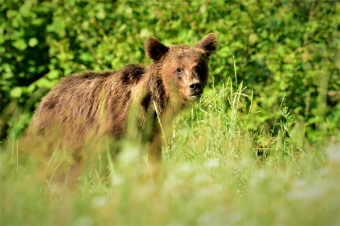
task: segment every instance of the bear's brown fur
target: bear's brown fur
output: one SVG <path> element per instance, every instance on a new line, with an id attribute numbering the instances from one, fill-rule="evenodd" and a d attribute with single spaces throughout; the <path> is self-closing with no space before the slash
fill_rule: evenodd
<path id="1" fill-rule="evenodd" d="M 137 65 L 130 65 L 118 71 L 107 71 L 102 73 L 90 72 L 69 76 L 65 78 L 43 98 L 33 116 L 29 129 L 29 134 L 33 137 L 39 136 L 54 145 L 60 146 L 70 150 L 77 161 L 81 158 L 82 149 L 86 139 L 100 137 L 108 135 L 117 138 L 124 136 L 127 126 L 128 116 L 134 108 L 133 117 L 136 121 L 137 129 L 140 133 L 147 133 L 144 140 L 149 153 L 149 160 L 161 160 L 162 133 L 158 122 L 159 118 L 163 128 L 169 128 L 172 120 L 176 114 L 180 112 L 187 103 L 199 98 L 207 82 L 208 76 L 208 65 L 209 57 L 216 49 L 217 42 L 215 34 L 210 33 L 193 47 L 186 45 L 179 45 L 165 46 L 154 38 L 147 39 L 145 45 L 146 55 L 154 61 L 148 69 Z"/>

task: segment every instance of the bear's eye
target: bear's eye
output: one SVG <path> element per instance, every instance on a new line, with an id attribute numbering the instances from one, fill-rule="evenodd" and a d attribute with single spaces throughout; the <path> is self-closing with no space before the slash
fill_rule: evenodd
<path id="1" fill-rule="evenodd" d="M 176 71 L 177 73 L 181 73 L 182 71 L 182 69 L 181 68 L 177 68 Z"/>
<path id="2" fill-rule="evenodd" d="M 201 68 L 200 64 L 199 66 L 198 64 L 195 68 L 196 71 L 199 71 Z"/>

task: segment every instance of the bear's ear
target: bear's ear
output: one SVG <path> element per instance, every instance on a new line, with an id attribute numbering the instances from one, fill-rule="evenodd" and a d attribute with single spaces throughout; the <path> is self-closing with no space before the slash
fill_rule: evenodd
<path id="1" fill-rule="evenodd" d="M 168 47 L 164 45 L 155 38 L 151 37 L 152 38 L 148 38 L 145 43 L 146 56 L 151 59 L 155 61 L 156 61 L 160 60 L 163 55 L 168 52 L 169 48 Z"/>
<path id="2" fill-rule="evenodd" d="M 209 33 L 208 35 L 198 42 L 195 46 L 196 47 L 202 49 L 203 49 L 207 56 L 208 56 L 214 52 L 216 50 L 217 46 L 217 36 L 213 33 Z"/>

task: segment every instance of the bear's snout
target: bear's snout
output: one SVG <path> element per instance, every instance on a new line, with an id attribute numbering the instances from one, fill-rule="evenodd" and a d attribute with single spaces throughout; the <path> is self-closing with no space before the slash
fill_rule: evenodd
<path id="1" fill-rule="evenodd" d="M 189 95 L 189 99 L 194 100 L 200 98 L 201 95 L 203 91 L 203 88 L 201 82 L 197 81 L 195 82 L 191 82 L 189 85 L 190 94 Z"/>
<path id="2" fill-rule="evenodd" d="M 192 92 L 197 93 L 202 93 L 202 86 L 200 82 L 194 82 L 190 83 L 189 87 Z"/>
<path id="3" fill-rule="evenodd" d="M 202 86 L 200 82 L 192 82 L 189 86 L 190 89 L 192 93 L 197 94 L 201 94 L 202 92 Z"/>

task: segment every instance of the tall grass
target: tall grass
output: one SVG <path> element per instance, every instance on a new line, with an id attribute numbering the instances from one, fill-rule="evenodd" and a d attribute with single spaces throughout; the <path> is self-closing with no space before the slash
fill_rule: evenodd
<path id="1" fill-rule="evenodd" d="M 99 144 L 100 154 L 91 156 L 96 164 L 87 164 L 78 182 L 78 188 L 58 194 L 51 192 L 47 183 L 41 182 L 44 173 L 38 156 L 33 151 L 28 161 L 23 162 L 16 139 L 9 139 L 6 148 L 0 153 L 1 193 L 1 206 L 0 225 L 189 225 L 311 225 L 340 225 L 339 213 L 340 209 L 340 146 L 333 145 L 327 148 L 318 144 L 311 145 L 304 137 L 303 125 L 296 122 L 288 109 L 282 107 L 276 123 L 279 129 L 276 133 L 266 134 L 248 128 L 256 116 L 256 112 L 245 110 L 243 101 L 247 100 L 251 102 L 251 97 L 244 95 L 242 85 L 236 90 L 232 88 L 231 81 L 227 81 L 225 86 L 210 90 L 201 101 L 178 117 L 175 123 L 172 137 L 164 148 L 163 161 L 156 174 L 150 174 L 150 167 L 145 157 L 140 157 L 137 147 L 128 141 L 123 150 L 115 159 L 111 158 L 110 145 Z"/>

